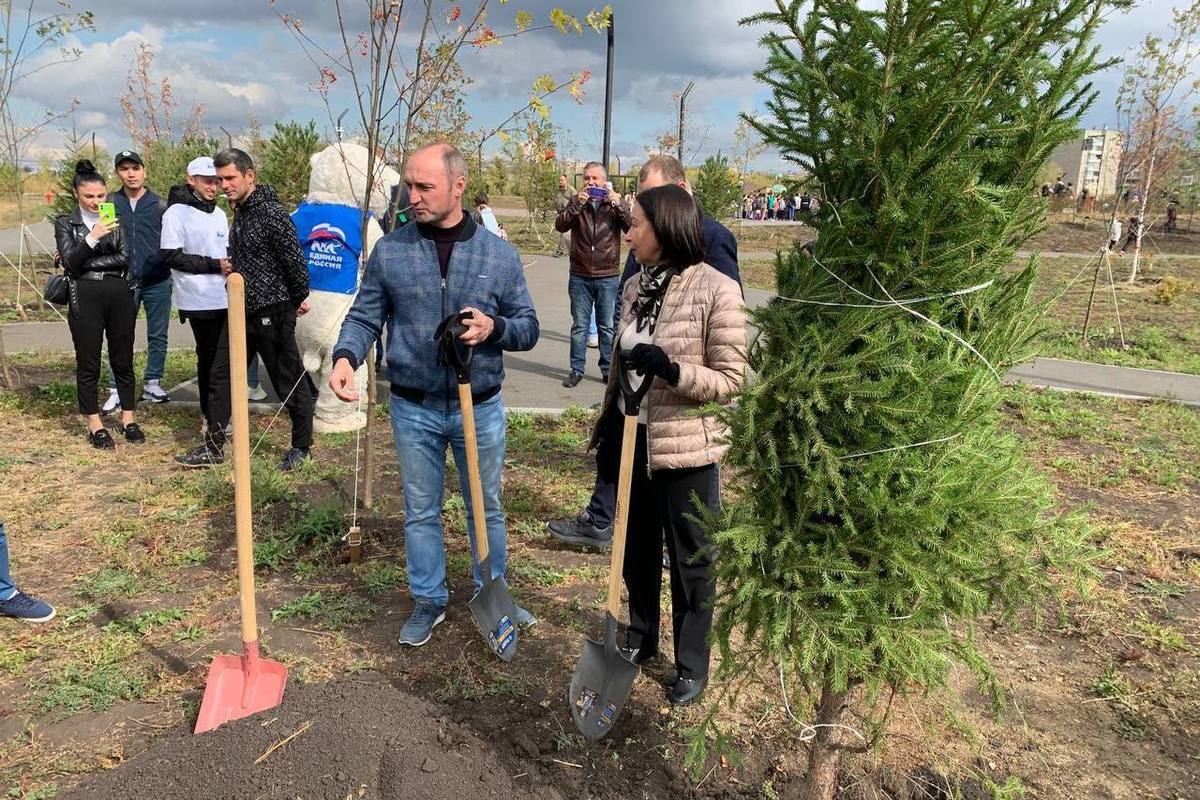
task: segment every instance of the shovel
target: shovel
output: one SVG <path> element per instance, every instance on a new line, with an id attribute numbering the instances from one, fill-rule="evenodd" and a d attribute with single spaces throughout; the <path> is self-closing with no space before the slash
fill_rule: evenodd
<path id="1" fill-rule="evenodd" d="M 599 740 L 611 731 L 628 697 L 640 667 L 617 647 L 616 638 L 632 476 L 640 405 L 653 380 L 648 374 L 635 390 L 630 383 L 626 362 L 627 354 L 620 353 L 617 360 L 618 380 L 625 407 L 617 493 L 603 642 L 590 640 L 585 641 L 580 659 L 571 680 L 568 697 L 571 713 L 578 730 L 589 740 Z"/>
<path id="2" fill-rule="evenodd" d="M 224 723 L 275 707 L 282 701 L 287 675 L 286 667 L 278 661 L 260 658 L 256 614 L 251 516 L 251 483 L 247 381 L 246 325 L 243 277 L 235 272 L 227 278 L 228 304 L 228 334 L 230 353 L 231 400 L 233 431 L 236 536 L 243 650 L 242 655 L 218 655 L 211 664 L 194 732 L 198 734 L 212 730 Z"/>
<path id="3" fill-rule="evenodd" d="M 470 364 L 474 349 L 461 344 L 460 335 L 468 329 L 461 322 L 470 316 L 470 311 L 447 316 L 439 325 L 434 337 L 439 343 L 439 363 L 454 369 L 457 377 L 459 401 L 462 413 L 468 477 L 477 560 L 483 575 L 483 586 L 468 604 L 475 623 L 494 654 L 506 663 L 516 655 L 518 641 L 516 606 L 503 577 L 494 578 L 492 573 L 486 524 L 484 500 L 480 476 L 475 423 L 470 378 Z"/>

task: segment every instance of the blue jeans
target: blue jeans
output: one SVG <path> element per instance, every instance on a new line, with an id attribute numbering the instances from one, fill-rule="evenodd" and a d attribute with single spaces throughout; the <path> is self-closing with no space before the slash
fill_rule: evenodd
<path id="1" fill-rule="evenodd" d="M 163 377 L 168 344 L 168 334 L 172 301 L 172 281 L 168 279 L 155 284 L 135 289 L 134 296 L 134 315 L 142 305 L 145 309 L 147 328 L 147 360 L 143 381 L 159 380 Z M 115 389 L 116 385 L 110 373 L 109 387 Z"/>
<path id="2" fill-rule="evenodd" d="M 588 331 L 594 313 L 597 322 L 599 345 L 599 367 L 602 375 L 607 375 L 612 353 L 614 331 L 612 322 L 619 285 L 619 276 L 600 278 L 588 278 L 571 274 L 568 285 L 568 292 L 571 305 L 572 319 L 570 353 L 570 369 L 581 373 L 585 373 Z"/>
<path id="3" fill-rule="evenodd" d="M 12 597 L 16 592 L 16 588 L 13 583 L 9 569 L 9 558 L 5 528 L 3 522 L 0 522 L 0 600 L 6 600 Z"/>
<path id="4" fill-rule="evenodd" d="M 483 571 L 475 556 L 475 537 L 467 469 L 461 409 L 440 410 L 391 396 L 390 400 L 391 422 L 402 475 L 405 506 L 405 542 L 410 590 L 416 600 L 430 600 L 444 608 L 448 602 L 448 592 L 445 582 L 445 552 L 441 517 L 444 498 L 445 451 L 448 445 L 452 448 L 465 504 L 468 533 L 471 545 L 475 591 L 482 587 Z M 486 510 L 485 514 L 492 578 L 505 576 L 506 558 L 506 529 L 501 497 L 501 478 L 505 454 L 506 419 L 502 397 L 498 395 L 475 407 L 480 474 Z"/>

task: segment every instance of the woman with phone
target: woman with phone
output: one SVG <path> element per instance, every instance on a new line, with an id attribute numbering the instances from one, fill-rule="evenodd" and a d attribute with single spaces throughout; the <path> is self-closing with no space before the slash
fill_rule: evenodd
<path id="1" fill-rule="evenodd" d="M 633 388 L 653 380 L 640 410 L 632 473 L 623 577 L 628 590 L 630 619 L 626 644 L 633 661 L 642 664 L 658 655 L 663 539 L 669 555 L 674 655 L 677 676 L 666 697 L 679 706 L 697 701 L 708 681 L 715 581 L 712 571 L 713 549 L 702 518 L 720 510 L 719 462 L 727 447 L 721 422 L 705 407 L 712 403 L 727 404 L 741 386 L 746 369 L 747 325 L 739 283 L 703 262 L 704 246 L 702 215 L 692 196 L 674 183 L 640 191 L 634 200 L 626 242 L 642 270 L 625 282 L 615 346 L 621 355 L 613 364 L 602 413 L 593 435 L 592 446 L 599 445 L 597 467 L 615 473 L 620 457 L 624 403 L 618 388 L 618 370 L 624 369 Z"/>
<path id="2" fill-rule="evenodd" d="M 97 392 L 100 373 L 102 342 L 107 339 L 110 367 L 115 378 L 122 409 L 122 433 L 129 442 L 144 442 L 145 435 L 134 420 L 135 404 L 133 358 L 134 327 L 136 319 L 132 286 L 127 279 L 129 259 L 128 245 L 113 212 L 112 204 L 106 202 L 108 191 L 105 181 L 89 160 L 81 160 L 76 164 L 73 187 L 78 205 L 73 212 L 55 218 L 55 238 L 60 261 L 70 282 L 69 324 L 76 353 L 76 382 L 79 412 L 87 419 L 90 443 L 97 448 L 106 449 L 115 447 L 114 440 L 101 421 Z"/>

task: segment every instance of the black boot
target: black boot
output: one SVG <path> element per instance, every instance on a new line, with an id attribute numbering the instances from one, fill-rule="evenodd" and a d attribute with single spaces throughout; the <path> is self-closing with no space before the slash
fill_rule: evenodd
<path id="1" fill-rule="evenodd" d="M 679 676 L 668 693 L 668 700 L 675 705 L 688 705 L 698 700 L 703 693 L 707 683 L 707 678 L 687 678 Z"/>

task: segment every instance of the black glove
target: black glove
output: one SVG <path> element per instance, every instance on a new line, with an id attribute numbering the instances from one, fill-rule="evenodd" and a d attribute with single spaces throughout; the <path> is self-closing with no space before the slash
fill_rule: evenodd
<path id="1" fill-rule="evenodd" d="M 638 343 L 630 353 L 628 362 L 638 375 L 648 375 L 660 377 L 670 385 L 675 386 L 679 382 L 680 370 L 679 365 L 671 361 L 663 349 L 655 344 Z"/>

